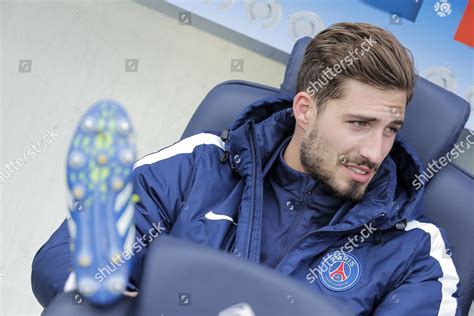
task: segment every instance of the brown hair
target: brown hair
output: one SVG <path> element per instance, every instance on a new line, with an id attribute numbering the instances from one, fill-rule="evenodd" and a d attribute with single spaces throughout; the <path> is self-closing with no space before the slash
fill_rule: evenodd
<path id="1" fill-rule="evenodd" d="M 323 111 L 327 100 L 343 97 L 345 79 L 353 79 L 363 82 L 380 89 L 388 89 L 403 90 L 407 92 L 407 103 L 412 97 L 415 79 L 415 72 L 411 52 L 407 49 L 390 33 L 381 28 L 365 23 L 337 23 L 317 34 L 311 41 L 306 48 L 303 61 L 297 77 L 297 92 L 305 91 L 311 94 L 317 105 L 319 111 Z M 336 70 L 337 74 L 329 80 L 321 80 L 328 79 L 328 69 Z"/>

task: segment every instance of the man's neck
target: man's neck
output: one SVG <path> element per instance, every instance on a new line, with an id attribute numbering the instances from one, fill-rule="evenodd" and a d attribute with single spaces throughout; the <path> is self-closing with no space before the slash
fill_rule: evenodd
<path id="1" fill-rule="evenodd" d="M 301 165 L 300 161 L 299 152 L 299 145 L 295 143 L 295 138 L 293 137 L 285 150 L 283 157 L 283 158 L 287 165 L 293 169 L 303 173 L 307 174 L 305 168 Z"/>

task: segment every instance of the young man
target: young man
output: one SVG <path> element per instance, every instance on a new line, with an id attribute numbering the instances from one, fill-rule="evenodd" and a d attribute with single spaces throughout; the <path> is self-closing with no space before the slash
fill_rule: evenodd
<path id="1" fill-rule="evenodd" d="M 141 159 L 134 165 L 135 192 L 139 198 L 135 206 L 135 223 L 140 241 L 152 241 L 158 231 L 230 252 L 242 259 L 261 263 L 280 273 L 296 278 L 317 292 L 339 299 L 359 314 L 402 315 L 453 315 L 458 313 L 456 293 L 459 279 L 450 256 L 446 254 L 447 246 L 443 231 L 421 214 L 422 189 L 416 188 L 411 183 L 423 168 L 411 147 L 396 136 L 403 124 L 406 106 L 412 95 L 415 78 L 413 63 L 409 52 L 389 33 L 380 28 L 362 23 L 339 23 L 320 32 L 308 46 L 298 75 L 296 96 L 281 96 L 264 99 L 249 105 L 224 133 L 199 133 Z M 68 276 L 71 257 L 68 247 L 69 236 L 64 223 L 40 250 L 34 261 L 32 279 L 33 289 L 39 301 L 45 306 L 62 289 Z M 146 242 L 135 246 L 131 253 L 138 262 L 129 282 L 138 289 L 141 262 L 146 259 Z M 45 266 L 55 259 L 56 267 Z"/>

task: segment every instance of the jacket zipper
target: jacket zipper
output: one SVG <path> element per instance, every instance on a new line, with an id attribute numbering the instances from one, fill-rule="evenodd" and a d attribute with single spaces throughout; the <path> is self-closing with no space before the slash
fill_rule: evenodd
<path id="1" fill-rule="evenodd" d="M 346 233 L 357 230 L 361 228 L 365 225 L 377 219 L 385 216 L 385 213 L 380 213 L 368 221 L 365 222 L 355 227 L 353 227 L 349 229 L 333 231 L 326 229 L 323 228 L 307 233 L 291 246 L 280 262 L 278 264 L 274 270 L 276 271 L 286 262 L 288 258 L 291 254 L 306 238 L 315 233 L 327 231 L 329 233 Z"/>
<path id="2" fill-rule="evenodd" d="M 251 152 L 253 161 L 252 184 L 252 200 L 251 204 L 250 217 L 248 237 L 247 250 L 246 248 L 245 258 L 248 259 L 252 243 L 252 237 L 254 221 L 255 207 L 255 192 L 256 190 L 255 183 L 257 167 L 255 149 L 254 143 L 253 134 L 251 123 L 249 123 L 248 127 L 249 131 L 250 139 Z"/>

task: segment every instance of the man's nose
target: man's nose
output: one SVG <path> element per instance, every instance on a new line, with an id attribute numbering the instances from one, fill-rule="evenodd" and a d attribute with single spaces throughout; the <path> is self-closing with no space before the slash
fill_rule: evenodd
<path id="1" fill-rule="evenodd" d="M 374 133 L 365 139 L 363 144 L 360 150 L 360 155 L 365 158 L 368 159 L 373 166 L 379 166 L 382 161 L 385 157 L 385 149 L 387 145 L 385 142 L 383 135 L 379 135 L 378 133 Z"/>

